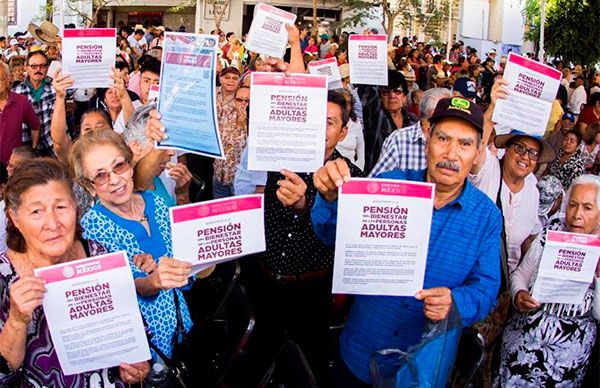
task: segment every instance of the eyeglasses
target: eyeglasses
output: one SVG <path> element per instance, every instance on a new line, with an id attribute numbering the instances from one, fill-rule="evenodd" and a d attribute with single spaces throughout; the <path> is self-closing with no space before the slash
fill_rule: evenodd
<path id="1" fill-rule="evenodd" d="M 34 70 L 43 69 L 47 68 L 48 66 L 47 62 L 46 64 L 28 64 L 27 66 Z"/>
<path id="2" fill-rule="evenodd" d="M 102 171 L 97 174 L 93 178 L 87 180 L 96 186 L 100 186 L 105 184 L 109 181 L 111 172 L 117 175 L 121 175 L 129 170 L 130 166 L 129 162 L 125 160 L 121 160 L 116 163 L 110 171 Z"/>
<path id="3" fill-rule="evenodd" d="M 540 160 L 539 159 L 541 154 L 539 150 L 528 148 L 523 145 L 518 143 L 514 143 L 513 145 L 514 149 L 517 154 L 522 156 L 526 154 L 527 153 L 529 158 L 534 161 Z"/>
<path id="4" fill-rule="evenodd" d="M 244 103 L 248 104 L 250 100 L 249 98 L 247 99 L 236 97 L 235 100 L 240 103 Z"/>

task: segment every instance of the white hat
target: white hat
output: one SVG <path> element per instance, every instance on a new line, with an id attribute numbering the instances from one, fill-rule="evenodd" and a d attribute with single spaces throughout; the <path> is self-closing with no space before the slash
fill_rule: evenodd
<path id="1" fill-rule="evenodd" d="M 12 47 L 12 45 L 17 45 L 19 44 L 18 40 L 13 38 L 14 39 L 11 39 L 9 43 Z"/>

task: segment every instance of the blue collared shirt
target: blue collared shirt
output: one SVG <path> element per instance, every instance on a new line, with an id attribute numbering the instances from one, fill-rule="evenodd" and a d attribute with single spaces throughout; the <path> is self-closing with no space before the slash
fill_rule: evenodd
<path id="1" fill-rule="evenodd" d="M 433 212 L 424 285 L 424 289 L 443 286 L 451 289 L 453 300 L 466 326 L 484 318 L 495 307 L 500 281 L 500 258 L 501 218 L 499 210 L 487 196 L 465 180 L 465 186 L 458 198 Z M 369 358 L 372 353 L 381 349 L 394 348 L 404 350 L 420 341 L 425 321 L 422 302 L 412 297 L 357 296 L 341 338 L 340 349 L 342 357 L 352 372 L 363 381 L 370 383 Z M 315 233 L 325 244 L 334 244 L 337 213 L 337 202 L 328 202 L 318 195 L 311 213 Z M 380 178 L 425 181 L 425 170 L 394 170 L 376 176 Z"/>

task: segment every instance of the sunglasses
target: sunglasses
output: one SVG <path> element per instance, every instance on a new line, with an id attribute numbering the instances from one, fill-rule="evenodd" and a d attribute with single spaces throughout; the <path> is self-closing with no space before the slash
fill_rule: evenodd
<path id="1" fill-rule="evenodd" d="M 96 174 L 92 179 L 87 180 L 96 186 L 100 186 L 105 184 L 109 181 L 111 172 L 117 175 L 121 175 L 130 169 L 130 165 L 128 161 L 123 160 L 117 162 L 110 171 L 102 171 Z"/>
<path id="2" fill-rule="evenodd" d="M 516 153 L 522 156 L 526 154 L 527 153 L 529 158 L 534 161 L 538 161 L 541 155 L 540 151 L 539 151 L 535 149 L 527 148 L 527 147 L 523 145 L 518 143 L 515 143 L 512 145 Z"/>
<path id="3" fill-rule="evenodd" d="M 43 69 L 47 68 L 48 66 L 48 64 L 28 64 L 27 66 L 34 70 Z"/>
<path id="4" fill-rule="evenodd" d="M 249 103 L 250 99 L 248 98 L 249 99 L 239 98 L 235 98 L 236 101 L 240 103 Z"/>

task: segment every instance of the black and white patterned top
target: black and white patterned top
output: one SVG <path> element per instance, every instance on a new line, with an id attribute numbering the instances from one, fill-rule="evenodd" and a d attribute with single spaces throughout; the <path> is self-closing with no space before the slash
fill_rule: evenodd
<path id="1" fill-rule="evenodd" d="M 581 150 L 578 149 L 571 157 L 561 164 L 560 159 L 565 152 L 561 149 L 560 149 L 555 160 L 548 165 L 548 174 L 554 176 L 560 180 L 564 190 L 567 190 L 575 178 L 579 177 L 585 173 L 585 165 L 581 155 Z"/>
<path id="2" fill-rule="evenodd" d="M 284 207 L 277 198 L 276 193 L 278 189 L 277 182 L 285 178 L 278 172 L 269 172 L 265 189 L 265 217 L 266 251 L 258 256 L 263 267 L 270 272 L 285 276 L 294 276 L 314 272 L 333 267 L 334 247 L 328 247 L 317 238 L 313 230 L 310 212 L 318 192 L 314 186 L 312 173 L 298 173 L 299 177 L 304 180 L 307 186 L 306 194 L 307 210 L 300 215 L 292 209 Z M 349 166 L 352 177 L 364 177 L 364 173 L 345 158 L 336 150 L 329 160 L 333 160 L 341 158 L 345 159 Z"/>

